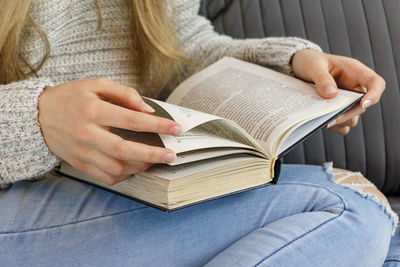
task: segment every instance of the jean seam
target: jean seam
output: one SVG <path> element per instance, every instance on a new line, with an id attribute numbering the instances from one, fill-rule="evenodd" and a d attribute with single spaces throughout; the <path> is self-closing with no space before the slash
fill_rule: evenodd
<path id="1" fill-rule="evenodd" d="M 385 262 L 388 261 L 399 261 L 400 263 L 400 256 L 390 256 L 386 258 L 385 261 Z"/>
<path id="2" fill-rule="evenodd" d="M 326 224 L 340 217 L 343 213 L 346 208 L 346 205 L 342 197 L 335 192 L 326 187 L 322 186 L 314 185 L 313 184 L 301 183 L 284 182 L 280 184 L 301 184 L 310 186 L 314 187 L 323 188 L 332 193 L 338 197 L 342 203 L 342 207 L 341 211 L 338 215 L 327 220 L 316 226 L 308 231 L 288 242 L 264 258 L 256 264 L 253 266 L 258 266 L 271 257 L 280 251 L 289 246 L 289 245 L 302 238 Z"/>
<path id="3" fill-rule="evenodd" d="M 361 193 L 354 189 L 346 186 L 343 186 L 334 182 L 334 181 L 330 179 L 329 182 L 337 186 L 338 186 L 346 191 L 354 193 L 360 197 L 366 200 L 371 203 L 372 203 L 380 209 L 381 209 L 384 214 L 391 220 L 392 224 L 395 224 L 395 219 L 386 209 L 385 211 L 385 206 L 370 197 L 363 196 Z M 287 182 L 279 182 L 278 185 L 281 184 L 297 184 L 306 185 L 314 187 L 323 188 L 327 190 L 341 198 L 344 201 L 335 191 L 333 191 L 327 187 L 319 185 L 311 184 L 307 183 Z"/>
<path id="4" fill-rule="evenodd" d="M 0 232 L 0 235 L 12 234 L 16 234 L 33 232 L 55 228 L 59 228 L 65 226 L 73 225 L 86 222 L 93 221 L 99 219 L 123 214 L 131 212 L 135 212 L 135 211 L 144 209 L 150 207 L 145 206 L 143 207 L 137 208 L 123 211 L 109 214 L 95 217 L 87 219 L 74 222 L 56 225 L 40 228 L 28 229 L 20 231 L 10 231 Z"/>

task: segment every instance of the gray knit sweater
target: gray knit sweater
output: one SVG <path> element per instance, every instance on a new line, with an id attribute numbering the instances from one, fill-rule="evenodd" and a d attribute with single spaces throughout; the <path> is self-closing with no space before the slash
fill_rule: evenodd
<path id="1" fill-rule="evenodd" d="M 39 177 L 52 169 L 59 163 L 59 159 L 49 150 L 44 141 L 37 118 L 38 98 L 44 88 L 68 81 L 101 76 L 135 88 L 136 81 L 130 63 L 135 60 L 129 52 L 130 42 L 127 14 L 118 1 L 100 0 L 103 18 L 103 31 L 97 31 L 97 15 L 93 0 L 35 0 L 30 12 L 47 35 L 51 48 L 51 55 L 39 73 L 39 78 L 35 78 L 0 86 L 0 187 L 21 180 Z M 296 38 L 274 38 L 237 40 L 215 33 L 209 21 L 198 15 L 199 0 L 175 0 L 172 8 L 174 23 L 178 36 L 183 42 L 183 54 L 203 68 L 224 56 L 231 56 L 274 68 L 286 73 L 291 73 L 289 61 L 294 53 L 306 48 L 319 49 L 315 44 Z M 37 62 L 41 57 L 43 49 L 39 36 L 27 26 L 24 32 L 24 51 L 31 62 Z"/>

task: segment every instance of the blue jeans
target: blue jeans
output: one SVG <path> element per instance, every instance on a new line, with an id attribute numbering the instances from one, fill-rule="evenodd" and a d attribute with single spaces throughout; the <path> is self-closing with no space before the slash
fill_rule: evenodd
<path id="1" fill-rule="evenodd" d="M 400 265 L 400 230 L 398 227 L 397 229 L 393 237 L 392 237 L 389 249 L 385 262 L 383 266 L 386 267 L 395 267 L 395 266 L 399 267 Z"/>
<path id="2" fill-rule="evenodd" d="M 170 213 L 166 213 L 85 184 L 61 177 L 48 178 L 34 182 L 19 182 L 6 190 L 0 191 L 0 265 L 9 266 L 148 266 L 246 266 L 381 266 L 387 254 L 391 237 L 393 219 L 374 199 L 364 197 L 353 189 L 335 184 L 321 166 L 283 165 L 279 184 L 214 200 Z"/>

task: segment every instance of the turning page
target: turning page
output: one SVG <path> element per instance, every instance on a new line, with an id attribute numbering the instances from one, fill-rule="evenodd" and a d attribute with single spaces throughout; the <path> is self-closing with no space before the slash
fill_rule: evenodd
<path id="1" fill-rule="evenodd" d="M 180 157 L 180 153 L 192 151 L 201 150 L 212 148 L 245 148 L 251 150 L 255 150 L 262 153 L 264 150 L 249 134 L 232 121 L 219 117 L 198 111 L 148 98 L 144 100 L 156 110 L 155 115 L 175 120 L 181 124 L 183 133 L 178 136 L 167 135 L 159 134 L 157 139 L 153 135 L 149 138 L 145 138 L 146 143 L 155 142 L 154 138 L 161 141 L 164 147 L 172 149 L 178 155 L 178 160 L 170 165 L 180 164 L 192 160 L 198 160 L 202 159 L 209 154 L 198 151 L 197 155 L 192 153 L 190 157 Z M 118 130 L 115 132 L 124 137 L 132 141 L 137 141 L 140 134 L 131 133 Z M 235 150 L 230 149 L 225 149 L 224 155 Z M 260 155 L 260 153 L 255 154 Z"/>
<path id="2" fill-rule="evenodd" d="M 223 58 L 223 59 L 189 78 L 176 88 L 174 92 L 168 97 L 167 102 L 186 107 L 229 119 L 235 122 L 259 142 L 270 155 L 275 155 L 277 149 L 276 142 L 294 126 L 300 125 L 317 117 L 334 111 L 350 104 L 361 97 L 359 93 L 341 89 L 337 97 L 330 99 L 324 99 L 320 97 L 314 87 L 310 84 L 295 78 L 257 65 L 232 58 Z"/>

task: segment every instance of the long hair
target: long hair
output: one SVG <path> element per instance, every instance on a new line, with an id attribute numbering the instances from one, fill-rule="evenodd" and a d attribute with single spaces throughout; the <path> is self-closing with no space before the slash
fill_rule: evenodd
<path id="1" fill-rule="evenodd" d="M 171 23 L 171 19 L 166 12 L 167 8 L 167 1 L 163 0 L 123 0 L 129 12 L 130 28 L 130 33 L 132 41 L 132 52 L 134 56 L 134 60 L 140 64 L 132 64 L 134 71 L 138 78 L 139 83 L 146 95 L 150 95 L 155 96 L 171 79 L 175 79 L 181 73 L 182 63 L 191 65 L 187 59 L 180 55 L 180 45 L 174 33 Z M 25 79 L 31 76 L 38 76 L 36 75 L 50 55 L 50 46 L 45 34 L 36 23 L 29 13 L 29 7 L 34 0 L 20 0 L 16 1 L 4 0 L 0 0 L 0 84 L 4 84 Z M 21 42 L 22 38 L 23 30 L 26 25 L 30 25 L 39 35 L 45 48 L 42 58 L 39 62 L 29 62 L 22 52 Z M 101 14 L 101 9 L 98 0 L 93 0 L 98 14 L 98 30 L 101 30 L 102 19 Z"/>
<path id="2" fill-rule="evenodd" d="M 49 44 L 45 35 L 31 17 L 28 12 L 32 0 L 22 0 L 16 1 L 0 0 L 0 80 L 0 84 L 6 84 L 11 82 L 20 80 L 32 75 L 37 75 L 37 71 L 41 68 L 50 53 Z M 33 63 L 29 62 L 23 55 L 21 49 L 22 32 L 24 27 L 29 22 L 37 31 L 45 46 L 45 52 L 41 61 Z"/>

